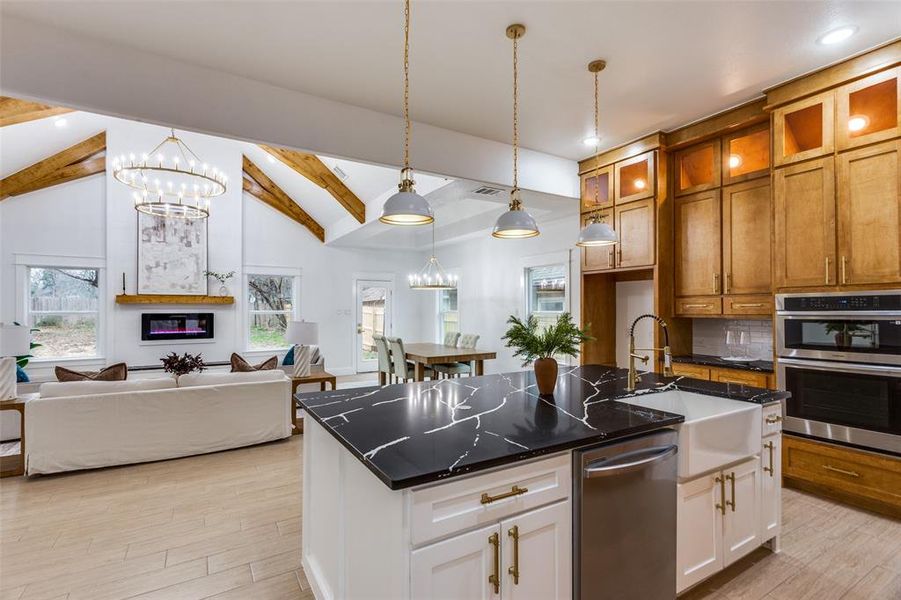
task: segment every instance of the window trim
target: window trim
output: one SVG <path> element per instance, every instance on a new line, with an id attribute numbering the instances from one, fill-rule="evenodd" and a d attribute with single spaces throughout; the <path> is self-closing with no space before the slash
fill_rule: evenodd
<path id="1" fill-rule="evenodd" d="M 105 364 L 106 352 L 112 342 L 108 338 L 109 330 L 107 325 L 108 303 L 106 298 L 107 272 L 105 259 L 96 257 L 62 256 L 30 254 L 14 254 L 14 262 L 16 274 L 16 320 L 21 323 L 29 323 L 31 315 L 30 304 L 30 268 L 83 269 L 94 269 L 98 271 L 97 341 L 95 356 L 57 357 L 34 357 L 29 360 L 29 364 L 41 367 L 48 367 L 57 364 Z M 48 312 L 48 314 L 78 314 L 71 311 L 62 313 Z"/>
<path id="2" fill-rule="evenodd" d="M 251 310 L 248 298 L 249 279 L 253 276 L 271 276 L 290 277 L 292 281 L 292 307 L 289 320 L 301 320 L 300 302 L 302 279 L 302 269 L 281 267 L 271 267 L 254 265 L 244 267 L 242 278 L 241 300 L 242 304 L 242 344 L 245 353 L 270 352 L 286 352 L 292 348 L 290 344 L 284 347 L 270 348 L 250 348 L 250 332 Z M 253 314 L 288 314 L 290 311 L 264 310 L 262 311 L 253 311 Z"/>
<path id="3" fill-rule="evenodd" d="M 572 313 L 572 291 L 573 279 L 572 275 L 573 265 L 573 257 L 571 250 L 527 257 L 522 260 L 520 275 L 522 310 L 525 319 L 530 313 L 529 269 L 552 266 L 562 266 L 564 271 L 564 308 L 563 312 L 569 312 L 572 316 L 575 323 L 580 326 L 580 315 Z M 557 357 L 558 362 L 565 366 L 571 366 L 578 363 L 581 358 Z"/>
<path id="4" fill-rule="evenodd" d="M 439 290 L 435 297 L 436 332 L 436 343 L 443 343 L 445 333 L 443 330 L 443 322 L 442 315 L 444 314 L 441 310 L 441 294 L 447 290 Z M 457 309 L 455 312 L 457 313 L 459 330 L 462 334 L 462 317 L 460 307 L 460 294 L 459 277 L 458 280 L 458 287 L 456 288 L 457 298 Z M 458 273 L 450 273 L 454 275 Z"/>

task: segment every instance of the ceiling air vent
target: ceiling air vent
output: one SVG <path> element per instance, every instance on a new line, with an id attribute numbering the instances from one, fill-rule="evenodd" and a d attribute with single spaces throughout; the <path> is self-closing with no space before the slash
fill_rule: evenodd
<path id="1" fill-rule="evenodd" d="M 343 171 L 340 167 L 336 165 L 332 169 L 338 178 L 342 181 L 346 180 L 348 176 L 346 172 Z"/>
<path id="2" fill-rule="evenodd" d="M 503 189 L 495 188 L 487 186 L 483 186 L 478 188 L 473 191 L 474 194 L 490 196 L 494 196 L 503 192 Z"/>

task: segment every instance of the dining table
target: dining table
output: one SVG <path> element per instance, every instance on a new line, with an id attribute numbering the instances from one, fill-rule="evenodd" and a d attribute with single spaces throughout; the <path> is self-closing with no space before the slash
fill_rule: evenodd
<path id="1" fill-rule="evenodd" d="M 496 359 L 496 352 L 477 348 L 461 348 L 435 343 L 404 343 L 405 358 L 415 364 L 414 373 L 414 381 L 424 381 L 425 367 L 437 364 L 463 362 L 474 363 L 473 371 L 476 376 L 484 375 L 484 360 Z M 380 384 L 384 385 L 383 376 L 380 372 Z"/>

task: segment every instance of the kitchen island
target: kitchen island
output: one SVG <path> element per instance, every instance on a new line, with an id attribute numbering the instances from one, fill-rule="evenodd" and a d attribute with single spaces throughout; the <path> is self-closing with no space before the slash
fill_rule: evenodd
<path id="1" fill-rule="evenodd" d="M 442 588 L 442 597 L 493 598 L 503 589 L 504 597 L 569 598 L 572 580 L 572 449 L 682 425 L 685 416 L 627 402 L 631 399 L 657 393 L 682 391 L 763 405 L 780 401 L 781 393 L 713 382 L 644 375 L 637 391 L 626 392 L 626 371 L 597 366 L 562 369 L 553 398 L 539 397 L 532 372 L 527 372 L 300 395 L 296 396 L 309 417 L 304 441 L 303 562 L 317 598 L 425 598 Z M 494 534 L 515 530 L 524 532 L 516 541 L 517 570 L 523 572 L 522 583 L 514 584 L 506 557 L 501 571 L 499 556 L 512 557 L 511 538 Z"/>

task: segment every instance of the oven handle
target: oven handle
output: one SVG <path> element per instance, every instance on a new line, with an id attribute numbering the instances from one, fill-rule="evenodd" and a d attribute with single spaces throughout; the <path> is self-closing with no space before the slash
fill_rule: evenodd
<path id="1" fill-rule="evenodd" d="M 776 311 L 777 318 L 790 319 L 794 320 L 799 319 L 815 319 L 820 320 L 824 318 L 832 319 L 855 320 L 859 320 L 862 318 L 868 318 L 882 320 L 896 320 L 901 318 L 901 312 L 897 311 L 815 311 L 805 312 L 783 311 Z"/>
<path id="2" fill-rule="evenodd" d="M 783 366 L 794 366 L 807 368 L 812 370 L 825 371 L 837 371 L 861 374 L 881 374 L 896 378 L 901 378 L 901 367 L 837 362 L 808 360 L 789 358 L 777 358 L 778 365 Z"/>

